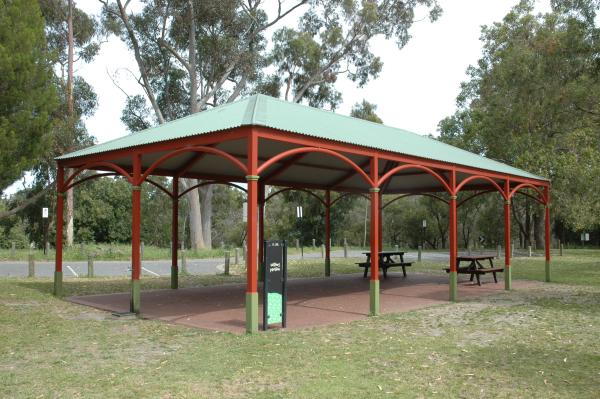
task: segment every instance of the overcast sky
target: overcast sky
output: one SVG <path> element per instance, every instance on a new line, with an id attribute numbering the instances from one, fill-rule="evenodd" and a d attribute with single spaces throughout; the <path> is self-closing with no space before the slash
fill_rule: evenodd
<path id="1" fill-rule="evenodd" d="M 431 23 L 427 20 L 416 23 L 411 30 L 412 39 L 402 50 L 398 50 L 393 41 L 374 40 L 372 46 L 373 52 L 382 58 L 384 65 L 381 75 L 362 88 L 357 88 L 352 82 L 342 79 L 338 82 L 338 88 L 343 94 L 343 103 L 336 113 L 349 114 L 352 105 L 365 99 L 378 105 L 377 113 L 386 124 L 422 134 L 437 134 L 437 122 L 455 112 L 455 99 L 459 91 L 459 84 L 466 79 L 465 71 L 470 64 L 476 63 L 481 54 L 480 27 L 502 19 L 519 0 L 439 0 L 444 12 L 438 21 Z M 119 84 L 129 94 L 142 93 L 130 72 L 139 75 L 133 55 L 119 39 L 112 37 L 102 47 L 100 54 L 88 65 L 78 64 L 76 72 L 93 86 L 98 96 L 99 104 L 96 114 L 85 122 L 88 130 L 99 143 L 122 136 L 128 133 L 120 118 L 126 96 L 111 80 L 107 74 L 116 75 Z M 99 14 L 101 5 L 97 0 L 78 0 L 76 5 L 91 14 Z M 549 0 L 538 0 L 538 9 L 545 12 L 548 8 Z M 5 193 L 20 187 L 22 183 L 18 183 Z M 291 18 L 287 24 L 296 26 Z"/>

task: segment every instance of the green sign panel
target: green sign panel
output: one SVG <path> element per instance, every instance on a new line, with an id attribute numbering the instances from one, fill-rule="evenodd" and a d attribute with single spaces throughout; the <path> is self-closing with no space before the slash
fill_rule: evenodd
<path id="1" fill-rule="evenodd" d="M 270 324 L 281 324 L 282 328 L 286 326 L 286 291 L 287 269 L 287 253 L 285 241 L 264 241 L 264 256 L 262 264 L 264 265 L 263 305 L 263 329 L 266 330 Z"/>
<path id="2" fill-rule="evenodd" d="M 266 295 L 268 295 L 267 324 L 272 324 L 281 323 L 283 319 L 283 296 L 280 294 L 275 292 L 271 292 Z"/>

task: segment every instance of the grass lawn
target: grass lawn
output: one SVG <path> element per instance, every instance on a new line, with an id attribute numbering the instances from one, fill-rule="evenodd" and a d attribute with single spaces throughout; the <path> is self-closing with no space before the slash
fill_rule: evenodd
<path id="1" fill-rule="evenodd" d="M 91 253 L 96 260 L 130 260 L 131 254 L 131 246 L 128 244 L 77 244 L 71 247 L 63 247 L 63 261 L 86 261 Z M 55 251 L 53 247 L 46 255 L 41 249 L 30 250 L 21 248 L 14 251 L 6 248 L 0 248 L 0 261 L 27 261 L 29 254 L 33 254 L 36 260 L 55 260 Z M 226 248 L 202 249 L 195 250 L 185 249 L 186 258 L 190 259 L 223 258 L 226 250 L 230 252 L 230 255 L 233 259 L 235 248 Z M 143 260 L 167 260 L 171 258 L 171 253 L 169 248 L 146 245 L 144 245 Z M 304 247 L 303 249 L 304 254 L 313 253 L 321 253 L 321 247 Z M 288 254 L 300 254 L 302 251 L 297 249 L 294 245 L 288 248 Z M 344 247 L 332 247 L 331 251 L 342 250 Z M 239 256 L 243 258 L 243 253 L 241 248 L 239 248 Z"/>
<path id="2" fill-rule="evenodd" d="M 553 270 L 554 283 L 525 291 L 517 291 L 405 313 L 375 317 L 351 323 L 296 331 L 271 331 L 251 336 L 211 332 L 152 320 L 116 319 L 106 313 L 53 298 L 50 294 L 51 280 L 0 278 L 0 396 L 14 398 L 58 397 L 145 398 L 342 398 L 445 397 L 597 398 L 600 387 L 600 251 L 579 251 L 568 256 L 554 258 Z M 65 282 L 67 295 L 128 290 L 127 281 L 122 279 L 70 279 Z M 543 258 L 515 259 L 513 278 L 543 279 Z M 243 281 L 243 276 L 184 276 L 181 285 L 188 286 Z M 323 266 L 305 261 L 292 263 L 290 273 L 294 276 L 321 275 Z M 413 266 L 412 272 L 441 273 L 441 264 L 425 263 Z M 356 272 L 356 267 L 348 260 L 334 262 L 333 269 L 337 273 Z M 145 289 L 169 286 L 166 278 L 143 279 Z"/>

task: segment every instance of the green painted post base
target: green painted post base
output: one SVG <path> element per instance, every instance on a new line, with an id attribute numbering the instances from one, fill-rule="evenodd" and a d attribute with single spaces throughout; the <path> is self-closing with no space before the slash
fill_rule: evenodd
<path id="1" fill-rule="evenodd" d="M 138 314 L 140 310 L 140 280 L 132 280 L 131 283 L 131 293 L 130 310 L 133 314 L 134 313 Z"/>
<path id="2" fill-rule="evenodd" d="M 54 295 L 58 297 L 62 297 L 63 295 L 63 273 L 61 272 L 55 271 L 54 276 Z"/>
<path id="3" fill-rule="evenodd" d="M 178 289 L 178 268 L 176 267 L 172 267 L 171 270 L 171 288 L 174 289 Z"/>
<path id="4" fill-rule="evenodd" d="M 250 293 L 246 292 L 246 333 L 253 334 L 258 332 L 258 292 Z"/>
<path id="5" fill-rule="evenodd" d="M 457 284 L 457 272 L 455 271 L 449 273 L 449 299 L 452 303 L 457 301 L 457 293 L 458 289 Z"/>
<path id="6" fill-rule="evenodd" d="M 546 282 L 550 282 L 551 281 L 550 274 L 550 261 L 546 261 L 545 264 L 545 280 Z"/>
<path id="7" fill-rule="evenodd" d="M 504 272 L 505 290 L 509 291 L 510 290 L 512 289 L 512 268 L 506 264 Z"/>
<path id="8" fill-rule="evenodd" d="M 331 264 L 330 259 L 325 259 L 325 275 L 326 277 L 330 277 L 331 273 Z"/>
<path id="9" fill-rule="evenodd" d="M 379 291 L 380 284 L 379 280 L 370 280 L 370 316 L 375 316 L 379 315 L 380 311 L 380 289 Z"/>

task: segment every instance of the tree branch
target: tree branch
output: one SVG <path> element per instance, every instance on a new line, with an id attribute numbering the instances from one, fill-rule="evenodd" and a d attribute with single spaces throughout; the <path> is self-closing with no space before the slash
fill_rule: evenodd
<path id="1" fill-rule="evenodd" d="M 156 99 L 152 91 L 148 76 L 147 69 L 141 56 L 139 43 L 131 25 L 126 10 L 126 6 L 128 5 L 129 1 L 123 7 L 121 0 L 117 0 L 120 13 L 120 17 L 125 27 L 132 44 L 136 61 L 140 70 L 141 75 L 143 82 L 143 86 L 146 93 L 154 110 L 158 120 L 161 124 L 165 122 L 165 120 L 159 107 Z"/>
<path id="2" fill-rule="evenodd" d="M 157 41 L 160 46 L 161 46 L 171 53 L 184 67 L 190 74 L 194 73 L 190 64 L 171 46 L 162 38 L 159 38 Z"/>
<path id="3" fill-rule="evenodd" d="M 52 188 L 54 187 L 54 182 L 52 182 L 41 190 L 32 196 L 26 199 L 15 207 L 9 210 L 0 212 L 0 219 L 2 219 L 13 215 L 24 209 L 30 205 L 36 202 Z"/>

